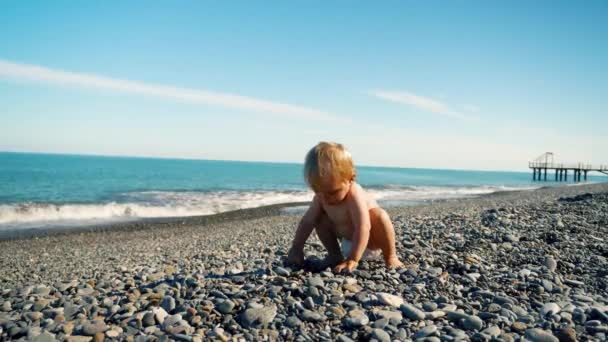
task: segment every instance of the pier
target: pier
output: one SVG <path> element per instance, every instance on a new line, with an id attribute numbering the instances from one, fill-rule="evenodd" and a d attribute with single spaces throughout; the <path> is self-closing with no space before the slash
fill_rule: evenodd
<path id="1" fill-rule="evenodd" d="M 533 169 L 533 181 L 540 181 L 542 180 L 547 181 L 547 174 L 549 170 L 554 170 L 555 181 L 568 181 L 568 172 L 572 170 L 572 181 L 574 182 L 587 181 L 587 177 L 588 173 L 593 171 L 602 173 L 608 175 L 608 165 L 594 165 L 583 163 L 558 163 L 554 162 L 554 157 L 552 152 L 546 152 L 529 163 L 529 168 Z"/>

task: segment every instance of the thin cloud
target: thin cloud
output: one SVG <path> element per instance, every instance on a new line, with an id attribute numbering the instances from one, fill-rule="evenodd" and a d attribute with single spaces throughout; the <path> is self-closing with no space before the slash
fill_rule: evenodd
<path id="1" fill-rule="evenodd" d="M 94 88 L 149 96 L 169 98 L 187 102 L 204 104 L 229 108 L 247 110 L 266 113 L 270 113 L 280 116 L 295 117 L 314 120 L 327 121 L 342 121 L 340 119 L 320 110 L 294 105 L 232 94 L 216 92 L 206 90 L 185 88 L 120 79 L 90 74 L 72 72 L 47 68 L 42 66 L 16 63 L 0 59 L 0 78 L 4 78 L 34 82 Z"/>
<path id="2" fill-rule="evenodd" d="M 467 117 L 452 109 L 447 105 L 431 98 L 418 95 L 404 91 L 397 91 L 375 90 L 371 91 L 371 95 L 391 102 L 413 106 L 422 110 L 449 117 L 460 119 L 468 119 Z"/>

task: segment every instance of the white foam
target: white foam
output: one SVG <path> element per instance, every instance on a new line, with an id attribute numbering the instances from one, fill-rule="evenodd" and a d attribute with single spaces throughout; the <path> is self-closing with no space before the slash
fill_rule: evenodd
<path id="1" fill-rule="evenodd" d="M 115 202 L 92 204 L 48 204 L 26 203 L 0 205 L 0 229 L 24 227 L 55 226 L 72 225 L 131 220 L 141 218 L 184 217 L 214 214 L 229 211 L 282 203 L 305 202 L 311 201 L 314 194 L 310 191 L 254 191 L 174 192 L 151 191 L 123 194 L 121 203 Z M 446 187 L 418 186 L 402 187 L 397 186 L 384 189 L 367 189 L 380 203 L 404 204 L 429 200 L 468 197 L 502 191 L 529 189 L 534 188 L 491 186 L 469 187 Z M 294 212 L 302 211 L 302 207 L 295 207 Z"/>

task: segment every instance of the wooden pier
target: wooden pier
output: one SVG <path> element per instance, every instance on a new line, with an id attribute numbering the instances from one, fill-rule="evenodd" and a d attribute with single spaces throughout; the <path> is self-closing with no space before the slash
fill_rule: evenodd
<path id="1" fill-rule="evenodd" d="M 587 181 L 587 173 L 593 171 L 602 173 L 608 175 L 608 165 L 604 165 L 594 166 L 590 164 L 580 163 L 556 163 L 553 159 L 553 153 L 547 152 L 537 158 L 533 161 L 529 162 L 529 166 L 533 171 L 533 181 L 540 181 L 542 180 L 547 181 L 547 176 L 548 170 L 555 170 L 555 181 L 568 181 L 568 172 L 572 170 L 572 181 L 574 182 Z"/>

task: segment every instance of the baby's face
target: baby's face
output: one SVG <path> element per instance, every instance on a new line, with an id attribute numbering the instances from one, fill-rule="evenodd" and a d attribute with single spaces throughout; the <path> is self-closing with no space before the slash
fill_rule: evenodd
<path id="1" fill-rule="evenodd" d="M 344 179 L 342 180 L 337 180 L 333 177 L 328 177 L 330 178 L 321 179 L 315 190 L 315 192 L 323 203 L 331 205 L 339 204 L 341 202 L 345 199 L 349 191 L 352 184 L 353 180 Z"/>

